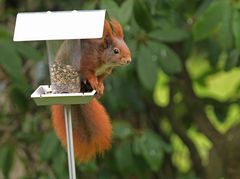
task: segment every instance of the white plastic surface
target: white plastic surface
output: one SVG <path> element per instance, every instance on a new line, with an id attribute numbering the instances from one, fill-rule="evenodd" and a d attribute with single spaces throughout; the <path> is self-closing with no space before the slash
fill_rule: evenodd
<path id="1" fill-rule="evenodd" d="M 101 10 L 77 11 L 67 11 L 45 12 L 18 13 L 16 20 L 15 30 L 14 35 L 14 41 L 27 41 L 48 40 L 53 40 L 76 39 L 82 39 L 101 38 L 103 33 L 103 29 L 105 16 L 105 10 Z"/>
<path id="2" fill-rule="evenodd" d="M 32 93 L 31 98 L 33 98 L 37 105 L 44 105 L 63 104 L 84 104 L 88 103 L 93 99 L 96 92 L 95 90 L 91 91 L 92 92 L 80 93 L 70 93 L 56 94 L 52 94 L 52 91 L 51 86 L 45 85 L 41 85 Z"/>

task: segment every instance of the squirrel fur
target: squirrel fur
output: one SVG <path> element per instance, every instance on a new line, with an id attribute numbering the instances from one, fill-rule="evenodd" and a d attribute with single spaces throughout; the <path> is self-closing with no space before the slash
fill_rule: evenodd
<path id="1" fill-rule="evenodd" d="M 104 86 L 103 81 L 111 73 L 113 68 L 130 63 L 131 59 L 131 54 L 129 49 L 124 41 L 122 28 L 119 22 L 115 20 L 107 21 L 105 19 L 103 37 L 100 39 L 87 39 L 81 40 L 81 58 L 79 68 L 75 67 L 79 70 L 79 73 L 85 84 L 88 83 L 97 93 L 97 97 L 103 96 Z M 75 158 L 81 162 L 85 162 L 93 158 L 98 154 L 101 154 L 111 147 L 112 127 L 109 117 L 105 109 L 95 97 L 94 99 L 87 104 L 76 105 L 72 105 L 71 109 L 72 115 L 74 150 Z M 63 105 L 53 105 L 51 108 L 53 125 L 57 135 L 65 149 L 66 147 L 66 133 L 64 117 L 64 109 Z M 60 47 L 60 52 L 57 56 L 62 56 L 66 55 Z"/>

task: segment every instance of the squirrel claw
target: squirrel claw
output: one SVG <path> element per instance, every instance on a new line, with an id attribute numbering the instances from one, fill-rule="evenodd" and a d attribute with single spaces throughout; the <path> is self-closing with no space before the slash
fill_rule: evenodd
<path id="1" fill-rule="evenodd" d="M 97 94 L 97 98 L 100 98 L 103 94 L 104 90 L 104 86 L 102 82 L 98 82 L 97 89 L 96 87 Z"/>
<path id="2" fill-rule="evenodd" d="M 87 84 L 87 80 L 85 80 L 81 81 L 85 84 Z"/>
<path id="3" fill-rule="evenodd" d="M 96 89 L 96 97 L 99 98 L 103 95 L 104 90 L 104 86 L 102 82 L 98 82 L 97 85 L 93 85 L 92 87 L 95 91 Z"/>
<path id="4" fill-rule="evenodd" d="M 96 97 L 98 98 L 102 96 L 103 95 L 104 87 L 103 83 L 96 80 L 97 81 L 89 80 L 90 86 L 91 84 L 92 89 L 96 90 Z"/>

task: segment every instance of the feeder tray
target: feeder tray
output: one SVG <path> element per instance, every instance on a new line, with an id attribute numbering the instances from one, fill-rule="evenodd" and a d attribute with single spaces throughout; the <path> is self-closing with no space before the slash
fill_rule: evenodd
<path id="1" fill-rule="evenodd" d="M 52 91 L 51 86 L 47 85 L 41 85 L 33 92 L 31 96 L 37 105 L 47 105 L 62 104 L 66 105 L 67 104 L 85 104 L 90 102 L 93 98 L 96 91 L 94 90 L 90 92 L 80 93 L 71 93 L 53 94 Z"/>

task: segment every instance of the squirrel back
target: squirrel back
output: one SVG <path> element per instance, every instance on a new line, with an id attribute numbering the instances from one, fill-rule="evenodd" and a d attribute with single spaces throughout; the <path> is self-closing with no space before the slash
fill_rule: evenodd
<path id="1" fill-rule="evenodd" d="M 123 39 L 123 32 L 120 24 L 115 20 L 110 21 L 112 22 L 105 21 L 104 28 L 103 38 L 99 39 L 91 39 L 81 40 L 81 55 L 79 72 L 81 76 L 87 84 L 90 84 L 91 88 L 97 91 L 98 97 L 102 95 L 104 88 L 103 81 L 111 72 L 114 67 L 130 63 L 131 59 L 131 55 L 129 50 Z M 111 147 L 112 128 L 109 117 L 104 107 L 100 104 L 95 97 L 89 104 L 73 105 L 71 109 L 73 122 L 73 137 L 75 158 L 83 162 L 87 161 L 93 158 L 98 154 L 100 154 Z M 66 147 L 66 134 L 64 116 L 64 110 L 62 105 L 54 105 L 51 107 L 53 124 L 56 132 L 64 147 Z M 68 53 L 65 51 L 64 44 L 59 51 L 56 60 L 67 59 Z"/>

